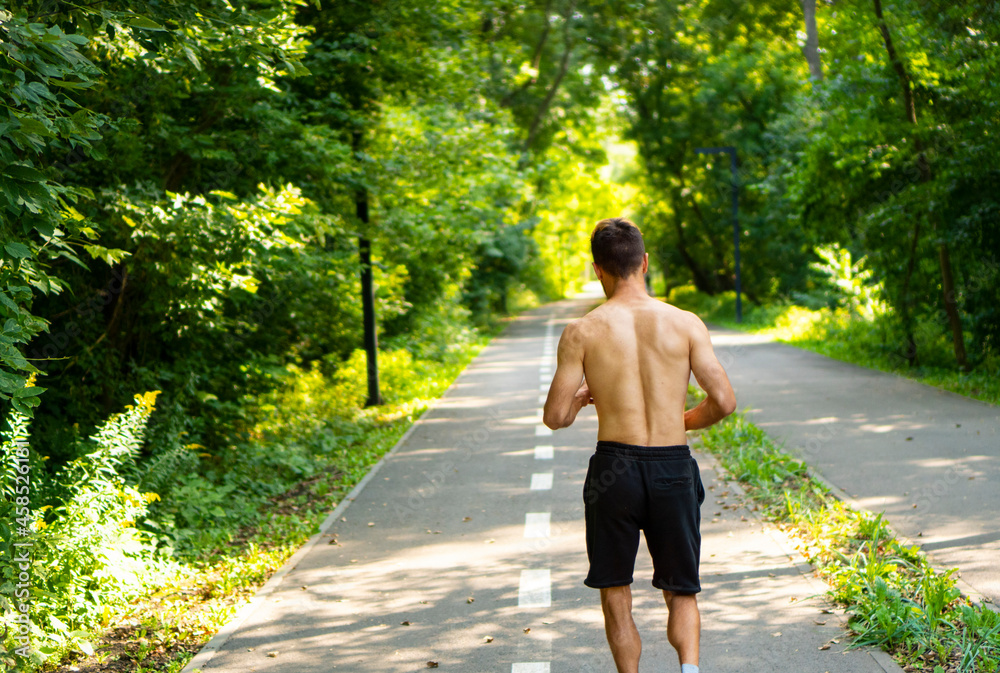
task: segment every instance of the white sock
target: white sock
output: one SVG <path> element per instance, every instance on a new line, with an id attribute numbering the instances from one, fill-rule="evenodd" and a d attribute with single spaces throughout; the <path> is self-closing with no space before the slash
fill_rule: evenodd
<path id="1" fill-rule="evenodd" d="M 681 673 L 699 673 L 699 667 L 695 665 L 691 664 L 682 664 L 681 669 Z"/>

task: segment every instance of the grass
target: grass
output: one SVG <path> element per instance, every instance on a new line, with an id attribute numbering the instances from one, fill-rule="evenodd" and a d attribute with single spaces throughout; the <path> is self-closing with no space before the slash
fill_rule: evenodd
<path id="1" fill-rule="evenodd" d="M 666 300 L 680 308 L 694 312 L 707 322 L 731 329 L 771 336 L 778 341 L 847 362 L 903 376 L 956 393 L 993 404 L 1000 404 L 1000 361 L 995 357 L 985 357 L 972 372 L 964 373 L 956 368 L 948 336 L 935 326 L 927 324 L 919 326 L 916 334 L 920 363 L 912 367 L 900 354 L 898 334 L 886 315 L 859 316 L 844 309 L 813 309 L 788 303 L 757 306 L 743 302 L 743 323 L 735 323 L 735 294 L 730 292 L 711 297 L 696 291 L 693 287 L 686 286 L 672 290 Z"/>
<path id="2" fill-rule="evenodd" d="M 931 673 L 994 673 L 1000 661 L 1000 614 L 962 597 L 953 577 L 954 569 L 943 573 L 935 572 L 918 547 L 905 545 L 896 538 L 882 514 L 855 511 L 844 504 L 811 474 L 807 465 L 780 450 L 761 430 L 739 414 L 699 434 L 703 448 L 717 458 L 730 477 L 739 481 L 762 515 L 794 536 L 803 554 L 830 586 L 829 598 L 846 609 L 853 638 L 852 647 L 877 646 L 891 653 L 904 670 Z"/>
<path id="3" fill-rule="evenodd" d="M 448 386 L 488 342 L 491 335 L 484 335 L 471 342 L 454 348 L 442 362 L 413 359 L 399 350 L 381 359 L 385 405 L 364 409 L 348 400 L 364 398 L 363 384 L 363 358 L 348 360 L 331 380 L 316 369 L 305 371 L 291 369 L 286 385 L 251 410 L 257 421 L 249 435 L 254 443 L 271 451 L 277 445 L 294 458 L 308 454 L 311 475 L 258 505 L 252 524 L 213 539 L 204 549 L 189 549 L 176 574 L 159 585 L 92 638 L 95 652 L 90 657 L 77 650 L 41 668 L 60 673 L 155 672 L 177 673 L 318 528 L 322 521 Z M 354 410 L 345 417 L 345 408 Z"/>

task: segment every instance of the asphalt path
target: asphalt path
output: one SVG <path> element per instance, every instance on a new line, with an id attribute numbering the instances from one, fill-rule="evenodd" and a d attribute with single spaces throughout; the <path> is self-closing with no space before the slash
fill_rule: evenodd
<path id="1" fill-rule="evenodd" d="M 582 486 L 598 425 L 592 408 L 586 408 L 572 428 L 551 433 L 541 423 L 541 407 L 555 364 L 555 346 L 565 322 L 583 314 L 598 298 L 589 296 L 548 305 L 522 315 L 488 346 L 383 462 L 346 509 L 342 508 L 186 670 L 241 673 L 251 671 L 401 673 L 436 668 L 467 673 L 592 673 L 615 670 L 604 636 L 598 592 L 582 585 L 587 569 L 584 539 Z M 708 494 L 703 509 L 702 589 L 702 671 L 711 672 L 880 673 L 900 670 L 882 652 L 844 651 L 842 618 L 814 596 L 825 591 L 782 536 L 741 506 L 739 487 L 720 480 L 709 457 L 697 455 Z M 645 547 L 641 544 L 633 588 L 635 618 L 644 641 L 641 671 L 678 671 L 680 666 L 665 637 L 666 612 L 661 593 L 650 585 L 652 570 Z"/>
<path id="2" fill-rule="evenodd" d="M 951 393 L 898 376 L 853 365 L 753 335 L 718 329 L 712 330 L 713 344 L 735 388 L 740 409 L 749 410 L 749 417 L 793 454 L 804 459 L 856 507 L 883 513 L 895 531 L 923 548 L 938 568 L 957 568 L 966 594 L 1000 603 L 1000 407 Z"/>

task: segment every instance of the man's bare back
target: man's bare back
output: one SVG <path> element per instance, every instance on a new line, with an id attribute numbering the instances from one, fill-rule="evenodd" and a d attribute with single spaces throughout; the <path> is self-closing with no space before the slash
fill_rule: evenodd
<path id="1" fill-rule="evenodd" d="M 733 396 L 727 377 L 714 355 L 707 330 L 699 317 L 648 296 L 641 292 L 618 292 L 602 305 L 566 326 L 559 344 L 557 369 L 545 408 L 545 422 L 552 427 L 565 427 L 585 403 L 594 402 L 599 418 L 598 439 L 645 446 L 677 445 L 686 443 L 686 430 L 707 426 L 705 408 L 684 411 L 688 382 L 693 371 L 698 382 L 709 395 L 710 404 L 720 402 L 726 406 Z M 568 410 L 565 403 L 572 400 Z"/>

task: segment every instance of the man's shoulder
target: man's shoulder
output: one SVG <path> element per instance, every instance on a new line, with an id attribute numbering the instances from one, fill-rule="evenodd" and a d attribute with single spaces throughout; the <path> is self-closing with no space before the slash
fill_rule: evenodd
<path id="1" fill-rule="evenodd" d="M 697 329 L 704 325 L 703 321 L 694 313 L 680 308 L 665 302 L 659 302 L 662 307 L 661 312 L 667 318 L 672 320 L 677 326 L 689 329 Z"/>

